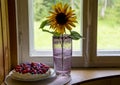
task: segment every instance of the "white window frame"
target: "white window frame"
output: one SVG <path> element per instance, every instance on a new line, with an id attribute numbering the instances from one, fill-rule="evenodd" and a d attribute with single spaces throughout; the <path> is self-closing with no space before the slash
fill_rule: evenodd
<path id="1" fill-rule="evenodd" d="M 82 57 L 78 56 L 76 56 L 72 57 L 72 66 L 75 67 L 109 67 L 113 66 L 116 67 L 120 66 L 120 56 L 109 55 L 109 56 L 104 55 L 100 56 L 101 55 L 97 56 L 97 12 L 98 0 L 83 0 L 83 10 L 82 16 L 83 14 L 82 21 L 83 35 L 85 39 L 83 39 L 82 44 L 83 42 L 82 51 Z M 28 20 L 29 22 L 28 12 L 29 14 L 28 7 L 28 0 L 16 0 L 16 12 L 17 18 L 16 16 L 18 35 L 18 42 L 19 59 L 19 63 L 24 62 L 28 62 L 32 61 L 43 62 L 51 66 L 53 66 L 53 63 L 52 56 L 49 56 L 49 55 L 45 57 L 44 56 L 42 57 L 34 56 L 34 57 L 29 55 L 29 27 L 31 27 L 33 26 L 30 26 Z"/>

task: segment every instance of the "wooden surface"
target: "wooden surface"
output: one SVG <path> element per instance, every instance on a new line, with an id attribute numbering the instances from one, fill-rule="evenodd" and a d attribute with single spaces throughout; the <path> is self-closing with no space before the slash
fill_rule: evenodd
<path id="1" fill-rule="evenodd" d="M 2 23 L 1 19 L 2 21 L 1 8 L 1 2 L 0 0 L 0 84 L 3 82 L 4 74 L 3 61 L 3 44 L 2 39 L 3 41 L 2 30 L 2 24 L 1 23 Z"/>
<path id="2" fill-rule="evenodd" d="M 118 69 L 114 68 L 92 68 L 92 69 L 90 68 L 88 69 L 72 69 L 71 76 L 71 81 L 67 84 L 65 85 L 72 85 L 70 84 L 76 85 L 93 85 L 93 83 L 92 84 L 86 84 L 86 83 L 84 84 L 84 82 L 96 79 L 108 77 L 115 76 L 119 76 L 120 74 L 120 69 L 116 68 Z M 59 81 L 57 81 L 55 77 L 53 78 L 44 80 L 35 82 L 23 82 L 14 80 L 10 78 L 9 78 L 5 81 L 9 84 L 7 85 L 64 85 L 59 83 L 61 82 Z M 120 82 L 116 80 L 119 78 L 114 79 L 116 78 L 113 79 L 115 80 L 111 80 L 112 83 L 115 82 L 113 81 Z M 104 83 L 102 79 L 101 81 L 103 83 Z M 99 82 L 94 82 L 94 83 L 98 83 Z M 105 84 L 105 85 L 109 85 L 109 84 Z M 108 83 L 110 81 L 106 82 Z M 114 85 L 112 84 L 110 84 L 110 85 Z M 77 83 L 79 82 L 80 84 Z"/>
<path id="3" fill-rule="evenodd" d="M 18 62 L 17 55 L 18 57 L 17 46 L 17 31 L 16 26 L 17 28 L 16 23 L 16 14 L 14 13 L 16 13 L 15 9 L 16 11 L 15 6 L 15 0 L 8 0 L 8 12 L 9 26 L 10 40 L 10 49 L 11 63 L 11 67 L 13 68 L 18 64 L 17 60 Z"/>
<path id="4" fill-rule="evenodd" d="M 6 76 L 10 70 L 11 67 L 9 66 L 11 66 L 10 61 L 10 54 L 9 39 L 9 32 L 8 17 L 7 0 L 0 0 L 0 85 L 2 80 L 2 83 L 4 78 L 5 78 L 5 74 Z"/>
<path id="5" fill-rule="evenodd" d="M 95 78 L 97 80 L 98 79 L 99 80 L 99 79 L 103 79 L 107 77 L 108 78 L 113 76 L 119 76 L 120 75 L 120 69 L 116 69 L 116 68 L 93 68 L 92 70 L 90 67 L 89 69 L 79 69 L 79 70 L 73 70 L 71 74 L 72 75 L 72 81 L 71 82 L 72 84 L 74 84 L 74 85 L 79 85 L 79 84 L 77 84 L 79 81 L 80 85 L 84 85 L 84 83 L 85 83 L 85 85 L 89 85 L 89 84 L 86 84 L 85 82 L 88 82 L 93 80 L 94 82 L 95 83 Z M 112 84 L 102 84 L 102 85 L 112 85 Z M 94 85 L 93 83 L 91 84 L 90 85 Z M 99 84 L 95 84 L 95 85 L 99 85 Z M 104 81 L 104 80 L 101 80 L 101 81 Z M 98 82 L 98 81 L 97 82 Z M 90 82 L 91 83 L 91 82 Z M 117 85 L 117 84 L 116 85 Z M 120 85 L 120 84 L 119 85 Z"/>
<path id="6" fill-rule="evenodd" d="M 2 30 L 3 40 L 2 38 L 3 46 L 3 53 L 4 59 L 3 57 L 4 67 L 4 71 L 5 73 L 3 74 L 7 75 L 11 68 L 11 64 L 10 60 L 11 62 L 10 55 L 10 48 L 9 35 L 9 28 L 8 15 L 8 11 L 7 0 L 1 0 L 1 8 L 2 22 Z"/>

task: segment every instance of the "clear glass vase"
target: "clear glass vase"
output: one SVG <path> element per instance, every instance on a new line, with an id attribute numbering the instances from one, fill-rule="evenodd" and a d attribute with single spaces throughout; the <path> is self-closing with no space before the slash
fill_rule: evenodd
<path id="1" fill-rule="evenodd" d="M 70 75 L 71 69 L 71 64 L 72 50 L 72 40 L 70 36 L 68 35 L 64 35 L 60 36 L 53 36 L 53 54 L 54 68 L 56 72 L 57 75 L 61 75 L 59 74 L 66 75 Z"/>

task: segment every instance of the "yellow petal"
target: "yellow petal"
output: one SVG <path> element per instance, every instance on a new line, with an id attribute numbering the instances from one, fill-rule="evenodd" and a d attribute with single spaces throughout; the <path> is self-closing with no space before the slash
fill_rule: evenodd
<path id="1" fill-rule="evenodd" d="M 72 30 L 72 29 L 67 23 L 66 27 L 68 30 Z"/>
<path id="2" fill-rule="evenodd" d="M 75 24 L 71 22 L 67 24 L 69 24 L 70 25 L 74 27 L 75 27 Z"/>
<path id="3" fill-rule="evenodd" d="M 63 12 L 66 13 L 69 6 L 67 5 L 69 4 L 65 4 L 64 7 Z"/>
<path id="4" fill-rule="evenodd" d="M 75 27 L 75 24 L 73 24 L 77 22 L 76 19 L 77 19 L 75 14 L 74 11 L 76 10 L 72 10 L 71 6 L 70 8 L 68 4 L 63 5 L 62 3 L 59 3 L 54 6 L 53 7 L 53 11 L 48 12 L 51 14 L 49 17 L 47 17 L 50 24 L 50 27 L 55 31 L 61 34 L 65 33 L 66 29 L 68 30 L 72 30 L 72 27 Z M 56 16 L 61 13 L 62 13 L 66 15 L 65 17 L 67 20 L 65 23 L 61 24 L 58 23 L 56 19 Z"/>

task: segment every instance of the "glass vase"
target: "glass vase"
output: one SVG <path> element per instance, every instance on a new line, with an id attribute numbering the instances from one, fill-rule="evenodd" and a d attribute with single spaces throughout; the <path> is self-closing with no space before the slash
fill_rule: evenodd
<path id="1" fill-rule="evenodd" d="M 60 74 L 65 75 L 70 75 L 71 69 L 71 64 L 72 50 L 72 40 L 70 36 L 68 35 L 64 35 L 60 36 L 53 36 L 53 57 L 54 65 L 54 69 L 57 75 L 62 75 Z"/>

